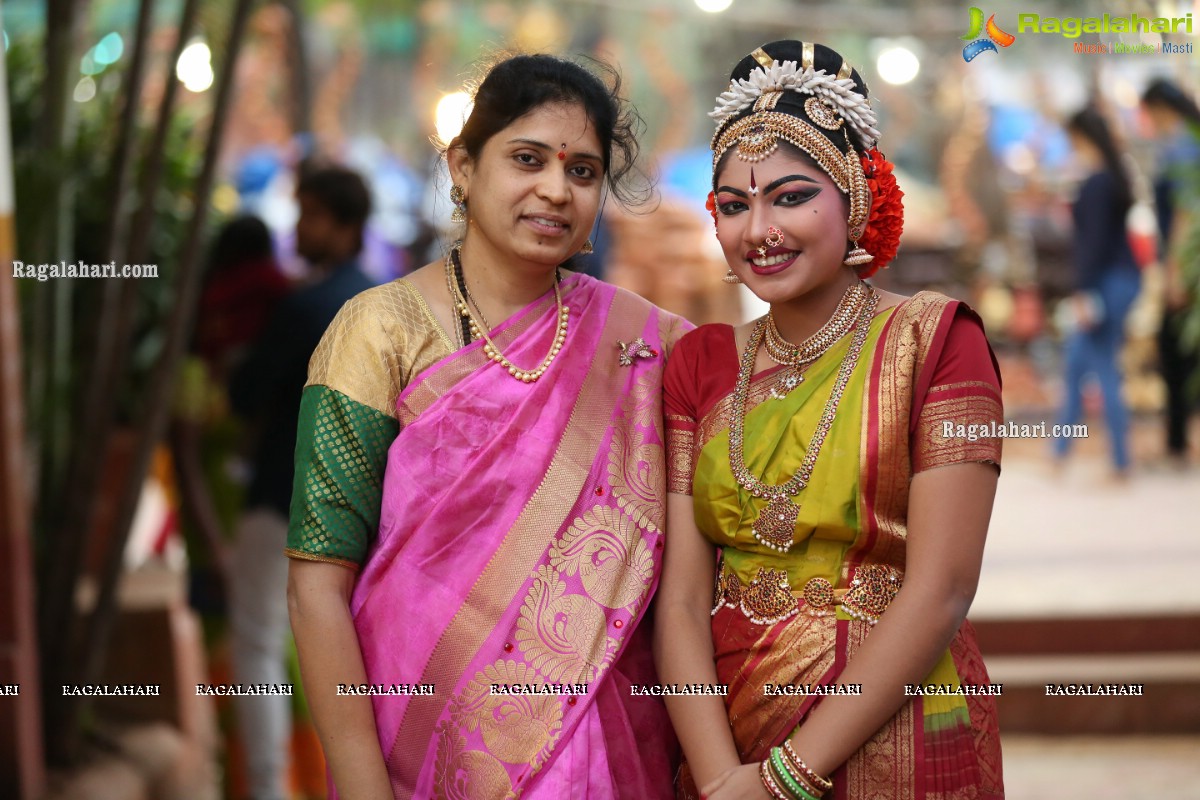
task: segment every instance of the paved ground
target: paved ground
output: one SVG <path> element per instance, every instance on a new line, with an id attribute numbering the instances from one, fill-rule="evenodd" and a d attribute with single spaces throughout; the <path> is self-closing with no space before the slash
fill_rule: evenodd
<path id="1" fill-rule="evenodd" d="M 1080 443 L 1064 470 L 1054 468 L 1046 441 L 1021 441 L 1006 443 L 1005 461 L 972 619 L 1200 612 L 1200 469 L 1177 471 L 1160 464 L 1159 423 L 1151 419 L 1136 423 L 1132 445 L 1137 465 L 1128 482 L 1116 482 L 1109 474 L 1105 433 L 1094 423 L 1089 440 Z M 1050 737 L 1015 735 L 1003 737 L 1007 800 L 1200 800 L 1200 732 L 1190 737 Z M 1178 660 L 1200 676 L 1194 655 L 1154 659 L 1135 664 L 1137 656 L 1091 663 L 1098 669 L 1134 674 L 1163 669 L 1179 670 Z M 1040 667 L 1015 660 L 1012 670 Z M 1072 674 L 1087 675 L 1078 666 Z"/>
<path id="2" fill-rule="evenodd" d="M 1083 737 L 1061 738 L 1021 736 L 1005 737 L 1003 747 L 1006 800 L 1184 800 L 1198 800 L 1200 792 L 1200 738 L 1195 737 Z"/>
<path id="3" fill-rule="evenodd" d="M 1200 471 L 1139 470 L 1125 483 L 1113 482 L 1102 459 L 1084 458 L 1069 462 L 1060 475 L 1047 458 L 1036 460 L 1035 443 L 1021 442 L 1005 459 L 986 549 L 982 576 L 971 614 L 975 618 L 1163 613 L 1200 610 Z"/>

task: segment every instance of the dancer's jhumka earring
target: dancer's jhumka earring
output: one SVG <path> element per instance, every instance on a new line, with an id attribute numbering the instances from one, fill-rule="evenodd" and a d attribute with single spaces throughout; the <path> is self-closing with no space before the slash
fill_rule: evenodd
<path id="1" fill-rule="evenodd" d="M 464 189 L 459 184 L 453 184 L 450 190 L 449 196 L 454 207 L 450 218 L 453 223 L 461 223 L 466 222 L 466 197 Z"/>
<path id="2" fill-rule="evenodd" d="M 736 275 L 730 266 L 726 275 L 722 279 L 725 283 L 732 284 L 738 284 L 742 282 L 740 278 Z"/>
<path id="3" fill-rule="evenodd" d="M 579 252 L 584 255 L 589 255 L 594 253 L 594 247 L 592 242 L 589 237 L 582 246 Z"/>

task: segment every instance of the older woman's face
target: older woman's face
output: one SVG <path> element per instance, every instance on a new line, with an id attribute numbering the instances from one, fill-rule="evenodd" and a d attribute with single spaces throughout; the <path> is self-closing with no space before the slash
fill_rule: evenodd
<path id="1" fill-rule="evenodd" d="M 583 107 L 576 104 L 558 103 L 540 106 L 490 137 L 474 162 L 458 149 L 449 154 L 452 178 L 465 189 L 469 222 L 464 244 L 496 266 L 521 270 L 553 268 L 578 252 L 590 233 L 598 213 L 604 177 L 604 163 L 600 140 Z"/>

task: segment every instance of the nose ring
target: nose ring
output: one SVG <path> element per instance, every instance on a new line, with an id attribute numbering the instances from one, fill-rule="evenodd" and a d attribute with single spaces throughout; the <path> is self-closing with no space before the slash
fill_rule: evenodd
<path id="1" fill-rule="evenodd" d="M 757 250 L 760 258 L 765 257 L 768 249 L 780 246 L 784 243 L 784 235 L 781 230 L 773 226 L 769 226 L 765 240 L 763 245 L 759 246 Z"/>

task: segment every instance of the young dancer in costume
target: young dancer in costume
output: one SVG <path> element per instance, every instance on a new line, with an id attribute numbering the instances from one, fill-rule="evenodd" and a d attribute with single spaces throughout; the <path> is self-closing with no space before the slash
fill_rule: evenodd
<path id="1" fill-rule="evenodd" d="M 998 473 L 999 441 L 955 435 L 959 426 L 1002 421 L 998 371 L 978 317 L 963 304 L 927 291 L 908 298 L 877 290 L 862 281 L 895 256 L 902 220 L 901 197 L 889 164 L 875 147 L 879 135 L 862 78 L 841 55 L 819 44 L 780 40 L 757 49 L 737 65 L 713 115 L 714 219 L 731 275 L 771 305 L 769 314 L 744 326 L 705 325 L 679 341 L 666 376 L 670 525 L 663 581 L 656 603 L 655 647 L 661 680 L 667 683 L 728 685 L 728 697 L 668 697 L 668 707 L 687 762 L 679 777 L 679 797 L 736 798 L 994 798 L 1003 796 L 994 698 L 984 695 L 988 679 L 966 615 L 975 590 Z M 953 690 L 951 694 L 912 694 L 931 684 Z"/>

